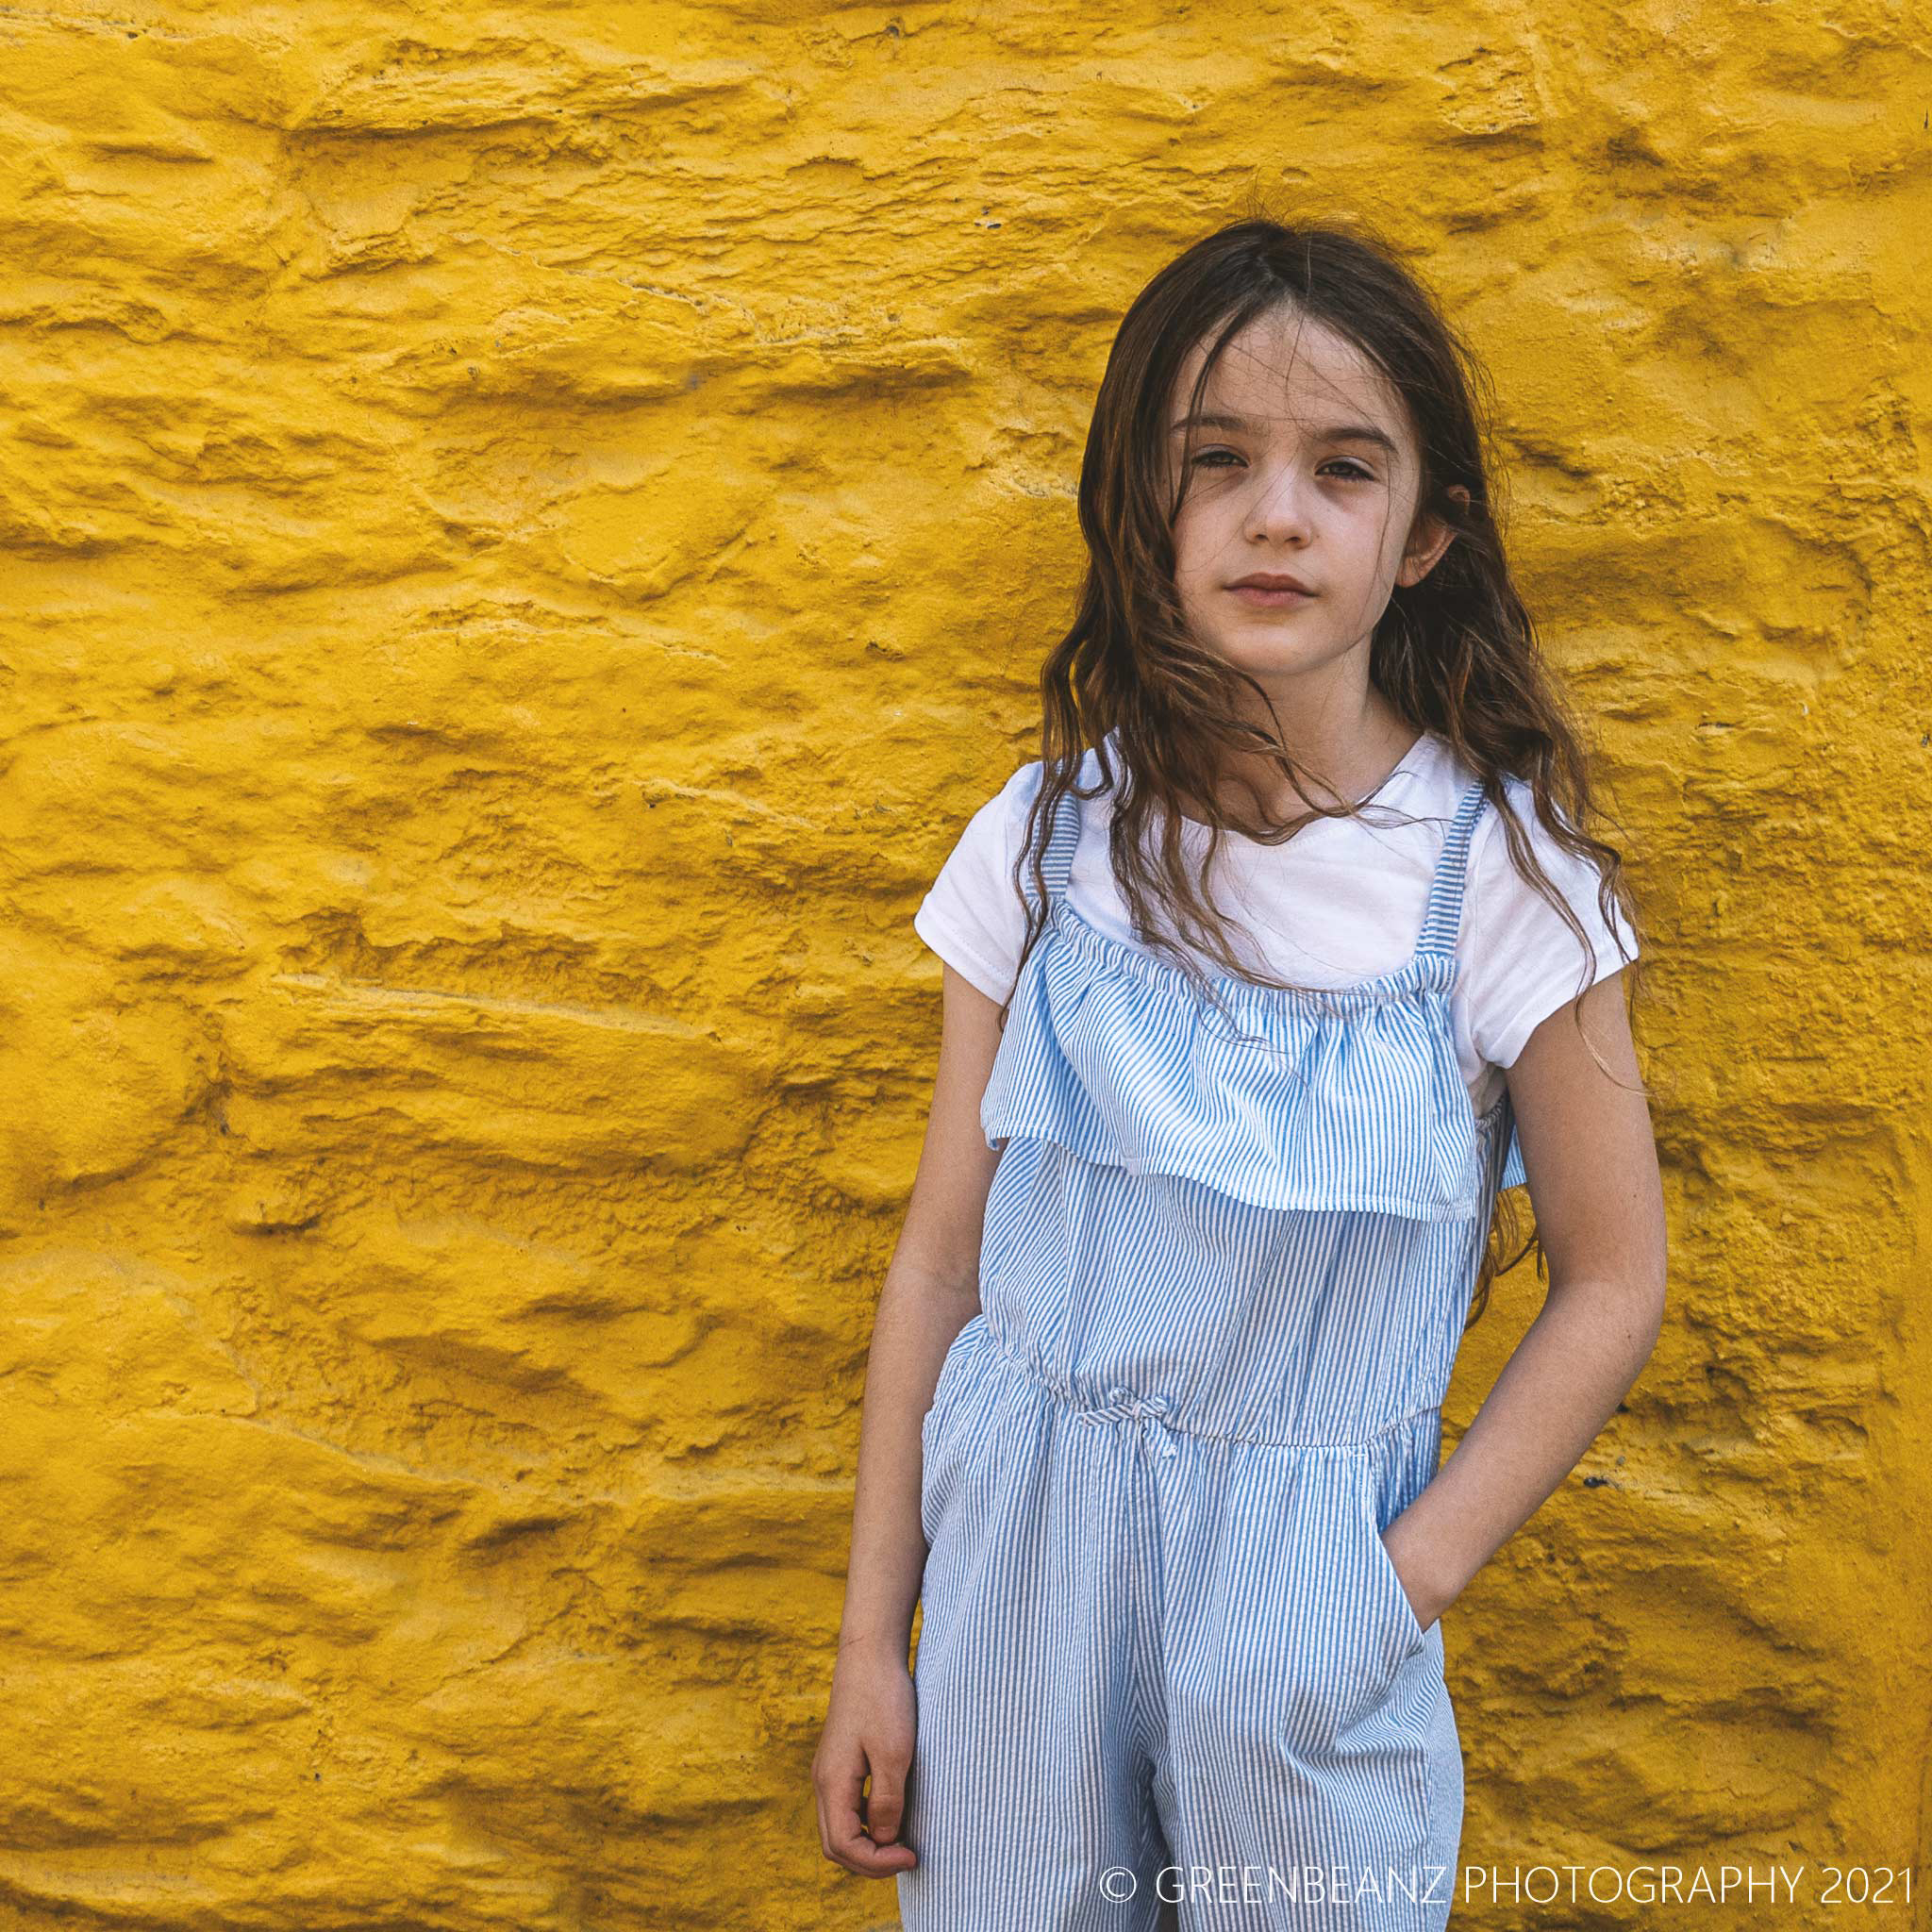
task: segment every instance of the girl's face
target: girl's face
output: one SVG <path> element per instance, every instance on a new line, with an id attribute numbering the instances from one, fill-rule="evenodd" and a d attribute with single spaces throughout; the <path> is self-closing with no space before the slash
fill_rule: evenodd
<path id="1" fill-rule="evenodd" d="M 1388 384 L 1351 343 L 1322 325 L 1283 309 L 1257 319 L 1226 345 L 1193 422 L 1187 496 L 1174 524 L 1176 583 L 1184 617 L 1195 641 L 1254 675 L 1274 696 L 1301 689 L 1305 674 L 1332 671 L 1357 649 L 1365 688 L 1368 641 L 1396 584 L 1420 580 L 1454 534 L 1432 522 L 1433 542 L 1405 555 L 1420 487 L 1419 452 L 1406 411 Z M 1169 485 L 1179 488 L 1187 402 L 1207 350 L 1198 344 L 1180 372 L 1168 424 Z M 1302 591 L 1238 588 L 1257 575 L 1294 578 Z"/>

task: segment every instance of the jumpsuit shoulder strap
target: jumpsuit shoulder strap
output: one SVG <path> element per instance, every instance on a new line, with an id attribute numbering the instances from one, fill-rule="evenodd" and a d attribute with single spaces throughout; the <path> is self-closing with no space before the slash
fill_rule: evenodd
<path id="1" fill-rule="evenodd" d="M 1486 800 L 1482 783 L 1478 778 L 1466 789 L 1454 814 L 1432 879 L 1425 916 L 1417 948 L 1418 953 L 1455 954 L 1466 881 L 1467 858 L 1474 829 Z"/>
<path id="2" fill-rule="evenodd" d="M 1055 814 L 1041 863 L 1050 905 L 1058 903 L 1066 892 L 1080 829 L 1081 800 L 1069 791 L 1056 801 Z"/>

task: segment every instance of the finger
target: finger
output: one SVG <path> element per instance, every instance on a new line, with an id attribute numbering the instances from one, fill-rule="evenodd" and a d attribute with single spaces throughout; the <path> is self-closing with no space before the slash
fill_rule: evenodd
<path id="1" fill-rule="evenodd" d="M 905 1778 L 903 1765 L 894 1763 L 883 1765 L 874 1764 L 871 1778 L 871 1790 L 864 1802 L 864 1814 L 874 1843 L 884 1844 L 897 1840 L 903 1819 Z"/>
<path id="2" fill-rule="evenodd" d="M 867 1803 L 862 1792 L 863 1770 L 858 1774 L 837 1781 L 825 1794 L 828 1857 L 859 1875 L 881 1877 L 912 1868 L 919 1861 L 909 1848 L 899 1843 L 878 1844 L 870 1832 L 862 1813 Z"/>
<path id="3" fill-rule="evenodd" d="M 824 1836 L 826 1854 L 832 1860 L 859 1875 L 875 1877 L 891 1875 L 899 1871 L 909 1869 L 918 1862 L 908 1847 L 896 1844 L 880 1847 L 874 1842 L 855 1809 L 847 1810 L 836 1803 L 831 1808 Z"/>
<path id="4" fill-rule="evenodd" d="M 823 1853 L 830 1860 L 844 1862 L 837 1844 L 841 1829 L 836 1823 L 841 1812 L 840 1794 L 843 1788 L 843 1779 L 822 1766 L 815 1766 L 813 1780 L 820 1838 Z"/>
<path id="5" fill-rule="evenodd" d="M 871 1839 L 855 1812 L 847 1823 L 835 1811 L 832 1828 L 834 1859 L 859 1875 L 884 1878 L 913 1868 L 919 1862 L 910 1848 L 897 1842 L 879 1846 Z"/>

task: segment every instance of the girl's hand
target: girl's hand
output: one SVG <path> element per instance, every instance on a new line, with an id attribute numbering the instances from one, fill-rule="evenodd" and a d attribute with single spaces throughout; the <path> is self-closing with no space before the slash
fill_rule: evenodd
<path id="1" fill-rule="evenodd" d="M 1403 1518 L 1399 1516 L 1383 1536 L 1384 1548 L 1419 1624 L 1425 1631 L 1450 1606 L 1460 1592 L 1432 1586 L 1426 1576 L 1414 1574 L 1421 1566 L 1414 1551 L 1405 1553 L 1404 1541 L 1397 1532 Z"/>
<path id="2" fill-rule="evenodd" d="M 897 1840 L 916 1734 L 916 1697 L 903 1648 L 896 1658 L 883 1651 L 856 1645 L 840 1649 L 824 1728 L 812 1767 L 822 1846 L 825 1857 L 861 1876 L 891 1877 L 918 1864 L 916 1854 Z M 871 1795 L 862 1795 L 863 1781 L 870 1773 Z"/>

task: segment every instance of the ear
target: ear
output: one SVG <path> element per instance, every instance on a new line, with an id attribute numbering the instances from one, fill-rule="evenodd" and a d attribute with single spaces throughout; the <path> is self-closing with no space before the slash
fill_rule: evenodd
<path id="1" fill-rule="evenodd" d="M 1448 548 L 1456 534 L 1452 526 L 1436 515 L 1425 515 L 1418 520 L 1416 530 L 1396 577 L 1397 585 L 1407 587 L 1420 582 Z M 1444 492 L 1466 509 L 1470 501 L 1469 491 L 1464 486 L 1451 486 Z"/>

